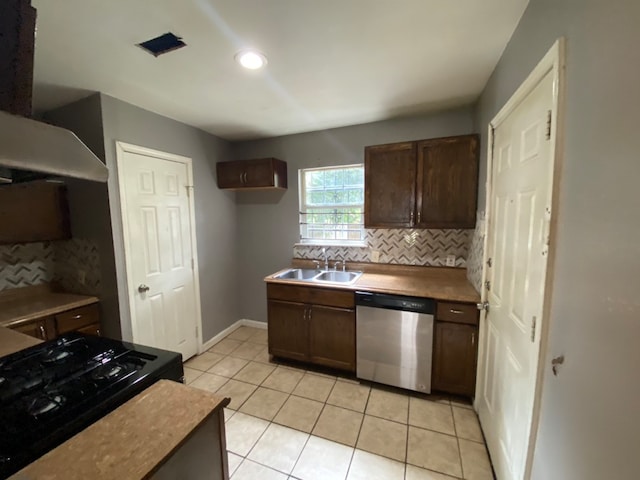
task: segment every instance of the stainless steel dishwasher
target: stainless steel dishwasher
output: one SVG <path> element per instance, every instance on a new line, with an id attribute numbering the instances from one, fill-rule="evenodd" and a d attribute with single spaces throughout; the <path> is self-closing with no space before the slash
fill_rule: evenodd
<path id="1" fill-rule="evenodd" d="M 433 299 L 363 292 L 356 292 L 356 332 L 357 354 L 357 377 L 363 379 L 425 393 L 431 393 L 431 378 L 435 303 Z"/>

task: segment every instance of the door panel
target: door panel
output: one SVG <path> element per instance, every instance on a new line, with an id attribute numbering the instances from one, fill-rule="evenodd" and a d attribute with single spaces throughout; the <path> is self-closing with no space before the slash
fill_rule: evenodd
<path id="1" fill-rule="evenodd" d="M 494 131 L 494 158 L 491 176 L 491 214 L 488 231 L 488 254 L 493 264 L 487 269 L 489 310 L 482 325 L 485 342 L 480 377 L 481 388 L 477 404 L 480 418 L 498 479 L 509 480 L 523 478 L 531 428 L 539 349 L 539 333 L 542 313 L 547 254 L 546 222 L 550 211 L 553 160 L 545 129 L 547 116 L 552 104 L 553 88 L 552 74 L 548 74 L 537 86 Z"/>
<path id="2" fill-rule="evenodd" d="M 308 360 L 309 356 L 309 327 L 307 319 L 307 306 L 303 304 L 299 303 L 274 300 L 268 300 L 268 337 L 269 353 L 273 355 L 303 361 Z"/>
<path id="3" fill-rule="evenodd" d="M 355 371 L 356 363 L 355 310 L 315 305 L 311 309 L 311 315 L 309 327 L 309 355 L 312 362 L 349 371 Z"/>
<path id="4" fill-rule="evenodd" d="M 189 183 L 188 164 L 144 154 L 125 151 L 121 160 L 121 181 L 124 185 L 123 207 L 125 212 L 127 253 L 131 270 L 129 274 L 133 299 L 132 312 L 132 329 L 134 342 L 180 352 L 185 360 L 196 354 L 198 349 L 195 284 L 192 262 L 191 222 L 188 187 Z M 139 291 L 138 286 L 148 286 L 148 291 Z"/>
<path id="5" fill-rule="evenodd" d="M 392 228 L 413 226 L 414 222 L 415 196 L 417 167 L 416 166 L 416 147 L 413 142 L 365 147 L 365 227 L 370 228 L 383 227 Z"/>

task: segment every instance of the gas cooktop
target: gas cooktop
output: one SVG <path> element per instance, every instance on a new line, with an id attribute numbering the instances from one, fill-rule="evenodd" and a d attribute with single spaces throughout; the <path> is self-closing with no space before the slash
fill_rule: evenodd
<path id="1" fill-rule="evenodd" d="M 183 377 L 181 354 L 99 337 L 71 333 L 0 359 L 0 478 L 5 478 L 99 419 L 161 378 L 182 381 Z"/>

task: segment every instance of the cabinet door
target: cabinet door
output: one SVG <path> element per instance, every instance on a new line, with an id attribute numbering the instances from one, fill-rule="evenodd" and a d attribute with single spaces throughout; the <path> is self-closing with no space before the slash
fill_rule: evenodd
<path id="1" fill-rule="evenodd" d="M 90 335 L 101 336 L 101 331 L 100 324 L 98 323 L 94 323 L 80 328 L 76 330 L 81 333 Z"/>
<path id="2" fill-rule="evenodd" d="M 10 327 L 11 329 L 44 341 L 52 339 L 56 337 L 54 328 L 53 327 L 53 320 L 48 318 L 41 318 L 30 322 Z"/>
<path id="3" fill-rule="evenodd" d="M 416 186 L 416 145 L 413 141 L 386 145 L 370 146 L 365 148 L 365 217 L 364 222 L 366 228 L 389 228 L 412 227 L 414 223 L 415 198 Z"/>
<path id="4" fill-rule="evenodd" d="M 63 184 L 44 181 L 37 181 L 28 183 L 0 186 L 0 244 L 23 243 L 67 239 L 71 237 L 67 199 L 66 188 Z"/>
<path id="5" fill-rule="evenodd" d="M 308 316 L 308 308 L 305 304 L 276 300 L 268 300 L 268 339 L 269 353 L 272 355 L 303 361 L 308 359 L 308 353 L 309 347 L 308 340 L 309 332 L 307 316 Z"/>
<path id="6" fill-rule="evenodd" d="M 435 322 L 435 330 L 433 360 L 433 370 L 432 389 L 449 393 L 473 396 L 475 392 L 477 348 L 477 327 L 468 325 L 445 322 Z"/>
<path id="7" fill-rule="evenodd" d="M 225 188 L 230 189 L 242 187 L 244 182 L 244 167 L 241 162 L 237 161 L 231 162 L 220 162 L 216 164 L 217 181 L 218 187 L 222 189 Z"/>
<path id="8" fill-rule="evenodd" d="M 418 183 L 416 196 L 417 224 L 423 228 L 475 228 L 478 179 L 478 135 L 469 135 L 421 141 L 417 144 L 418 172 L 417 170 Z"/>
<path id="9" fill-rule="evenodd" d="M 356 367 L 355 310 L 316 305 L 312 305 L 309 327 L 309 350 L 310 360 L 314 363 L 354 372 Z"/>

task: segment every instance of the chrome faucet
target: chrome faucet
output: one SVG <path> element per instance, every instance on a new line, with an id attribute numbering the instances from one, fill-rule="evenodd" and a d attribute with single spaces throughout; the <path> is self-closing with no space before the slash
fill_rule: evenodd
<path id="1" fill-rule="evenodd" d="M 323 246 L 322 251 L 324 258 L 324 268 L 325 270 L 329 270 L 329 266 L 327 250 L 325 246 L 324 248 Z"/>

